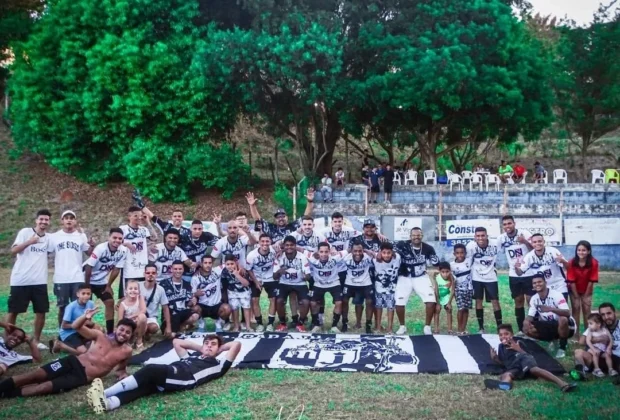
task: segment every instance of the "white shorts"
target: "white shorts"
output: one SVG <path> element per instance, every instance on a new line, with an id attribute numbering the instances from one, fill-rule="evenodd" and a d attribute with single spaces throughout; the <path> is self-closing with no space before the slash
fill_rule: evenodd
<path id="1" fill-rule="evenodd" d="M 152 324 L 156 324 L 159 328 L 160 324 L 159 321 L 157 317 L 148 317 L 146 323 L 147 325 Z"/>
<path id="2" fill-rule="evenodd" d="M 240 308 L 245 309 L 250 309 L 251 305 L 251 297 L 249 294 L 246 296 L 241 296 L 233 297 L 229 296 L 228 301 L 228 303 L 232 310 L 235 311 Z"/>
<path id="3" fill-rule="evenodd" d="M 555 282 L 557 283 L 549 284 L 548 285 L 549 289 L 554 290 L 563 294 L 567 294 L 568 293 L 568 289 L 566 283 L 567 282 Z"/>
<path id="4" fill-rule="evenodd" d="M 406 306 L 410 296 L 414 292 L 421 298 L 424 303 L 436 303 L 436 299 L 435 292 L 430 279 L 427 274 L 417 277 L 411 277 L 399 276 L 396 286 L 395 293 L 395 302 L 396 306 Z"/>

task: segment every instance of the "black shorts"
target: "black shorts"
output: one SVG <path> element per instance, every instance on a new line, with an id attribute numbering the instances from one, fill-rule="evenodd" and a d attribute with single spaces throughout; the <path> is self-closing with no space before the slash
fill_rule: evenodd
<path id="1" fill-rule="evenodd" d="M 263 288 L 262 290 L 266 291 L 267 296 L 269 299 L 277 297 L 276 296 L 276 291 L 278 288 L 278 282 L 273 281 L 275 282 L 267 282 L 262 284 Z"/>
<path id="2" fill-rule="evenodd" d="M 30 302 L 32 302 L 33 310 L 34 313 L 45 313 L 49 312 L 49 301 L 46 283 L 39 285 L 11 286 L 8 302 L 8 312 L 15 314 L 25 313 L 27 310 Z"/>
<path id="3" fill-rule="evenodd" d="M 544 341 L 552 341 L 560 338 L 558 332 L 558 325 L 559 325 L 557 320 L 546 321 L 540 320 L 533 320 L 532 324 L 537 331 L 538 335 L 537 339 Z M 575 320 L 571 317 L 568 318 L 569 328 L 569 335 L 565 338 L 570 338 L 574 336 L 576 327 Z"/>
<path id="4" fill-rule="evenodd" d="M 250 285 L 251 297 L 253 298 L 260 297 L 261 291 L 255 286 L 254 282 L 250 281 Z"/>
<path id="5" fill-rule="evenodd" d="M 365 300 L 372 300 L 374 296 L 374 285 L 362 286 L 353 286 L 345 285 L 343 289 L 342 288 L 343 297 L 348 300 L 348 298 L 354 298 L 354 302 L 357 301 L 359 302 Z"/>
<path id="6" fill-rule="evenodd" d="M 106 287 L 106 285 L 92 285 L 91 283 L 91 290 L 92 294 L 91 299 L 93 299 L 93 296 L 104 302 L 109 300 L 113 300 L 113 295 L 110 293 L 105 291 Z"/>
<path id="7" fill-rule="evenodd" d="M 384 192 L 390 194 L 388 193 L 392 193 L 393 185 L 391 184 L 387 185 L 389 184 L 384 184 Z"/>
<path id="8" fill-rule="evenodd" d="M 88 348 L 90 341 L 87 340 L 78 333 L 74 333 L 69 336 L 64 340 L 60 341 L 74 349 L 76 349 L 81 346 Z"/>
<path id="9" fill-rule="evenodd" d="M 45 371 L 46 375 L 45 381 L 52 381 L 52 393 L 58 393 L 71 390 L 87 384 L 88 380 L 85 369 L 76 356 L 71 355 L 51 362 L 40 367 Z"/>
<path id="10" fill-rule="evenodd" d="M 339 302 L 343 300 L 342 289 L 340 286 L 333 286 L 335 287 L 325 288 L 315 287 L 312 296 L 310 300 L 313 302 L 323 302 L 325 294 L 329 293 L 332 297 L 334 303 Z"/>
<path id="11" fill-rule="evenodd" d="M 221 307 L 222 303 L 213 306 L 201 304 L 198 305 L 201 309 L 201 314 L 202 318 L 206 318 L 217 319 L 219 318 L 219 311 Z"/>
<path id="12" fill-rule="evenodd" d="M 498 300 L 498 282 L 485 282 L 473 281 L 473 299 L 482 299 L 486 298 L 487 302 L 494 300 Z"/>
<path id="13" fill-rule="evenodd" d="M 179 332 L 181 324 L 188 320 L 193 314 L 192 309 L 185 309 L 178 312 L 170 313 L 171 328 L 172 332 Z M 165 331 L 165 320 L 162 324 L 162 331 Z"/>
<path id="14" fill-rule="evenodd" d="M 126 282 L 130 281 L 128 280 L 133 280 L 141 282 L 145 281 L 145 277 L 133 278 L 125 278 L 124 275 L 124 270 L 121 270 L 120 277 L 120 281 L 118 293 L 118 298 L 120 299 L 124 298 L 124 293 Z"/>
<path id="15" fill-rule="evenodd" d="M 309 288 L 305 285 L 289 285 L 280 283 L 275 291 L 277 298 L 286 301 L 290 293 L 296 293 L 298 302 L 300 302 L 304 300 L 308 300 L 309 296 Z"/>
<path id="16" fill-rule="evenodd" d="M 527 353 L 523 353 L 518 355 L 514 362 L 506 366 L 506 372 L 511 374 L 514 379 L 523 379 L 530 375 L 530 369 L 537 367 L 536 359 L 531 355 Z"/>
<path id="17" fill-rule="evenodd" d="M 519 296 L 527 295 L 528 296 L 532 296 L 536 293 L 533 289 L 532 284 L 533 276 L 528 276 L 526 277 L 509 277 L 509 284 L 511 295 L 513 299 Z"/>
<path id="18" fill-rule="evenodd" d="M 371 192 L 374 193 L 379 193 L 380 191 L 380 186 L 376 185 L 378 186 L 371 186 Z"/>
<path id="19" fill-rule="evenodd" d="M 64 307 L 73 301 L 77 299 L 76 295 L 78 290 L 78 286 L 83 283 L 54 283 L 54 294 L 57 299 L 57 307 Z"/>

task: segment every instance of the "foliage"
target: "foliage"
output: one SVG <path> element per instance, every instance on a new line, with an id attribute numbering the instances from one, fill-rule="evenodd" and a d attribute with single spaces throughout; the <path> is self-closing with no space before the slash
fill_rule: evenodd
<path id="1" fill-rule="evenodd" d="M 273 199 L 278 208 L 282 208 L 286 210 L 287 213 L 291 218 L 293 214 L 293 198 L 292 191 L 284 184 L 281 183 L 276 185 L 274 190 Z M 297 216 L 300 217 L 304 212 L 307 204 L 307 200 L 305 197 L 306 190 L 302 187 L 300 192 L 297 193 L 296 204 Z"/>
<path id="2" fill-rule="evenodd" d="M 100 183 L 121 177 L 125 178 L 154 200 L 187 200 L 191 184 L 198 181 L 207 187 L 225 188 L 229 194 L 243 184 L 246 177 L 238 175 L 246 172 L 240 154 L 212 139 L 223 139 L 223 133 L 234 121 L 235 111 L 222 101 L 213 80 L 206 78 L 195 63 L 196 51 L 204 49 L 206 43 L 204 30 L 192 24 L 199 14 L 196 1 L 166 0 L 149 1 L 143 0 L 93 2 L 88 0 L 59 0 L 52 4 L 37 24 L 31 37 L 23 46 L 26 55 L 17 57 L 10 86 L 13 94 L 14 139 L 18 147 L 42 154 L 51 165 L 87 181 Z"/>

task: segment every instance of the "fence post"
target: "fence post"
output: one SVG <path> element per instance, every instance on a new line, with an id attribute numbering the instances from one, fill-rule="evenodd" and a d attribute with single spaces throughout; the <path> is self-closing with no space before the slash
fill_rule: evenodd
<path id="1" fill-rule="evenodd" d="M 441 184 L 439 187 L 438 214 L 438 239 L 440 243 L 442 240 L 442 229 L 443 207 L 443 187 Z"/>
<path id="2" fill-rule="evenodd" d="M 293 188 L 293 220 L 295 220 L 297 219 L 296 214 L 297 188 L 295 185 Z"/>

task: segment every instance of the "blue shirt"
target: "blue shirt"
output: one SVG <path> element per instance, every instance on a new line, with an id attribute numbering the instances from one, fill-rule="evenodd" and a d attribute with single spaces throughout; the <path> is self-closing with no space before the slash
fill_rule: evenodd
<path id="1" fill-rule="evenodd" d="M 378 172 L 374 171 L 373 171 L 369 174 L 371 185 L 374 186 L 379 186 L 379 178 L 380 176 Z"/>
<path id="2" fill-rule="evenodd" d="M 77 319 L 84 314 L 87 309 L 95 309 L 95 304 L 91 299 L 82 307 L 77 299 L 66 306 L 64 316 L 62 320 L 67 322 L 72 323 Z M 71 328 L 67 329 L 63 329 L 62 326 L 59 331 L 59 335 L 62 342 L 70 336 L 78 332 Z"/>

